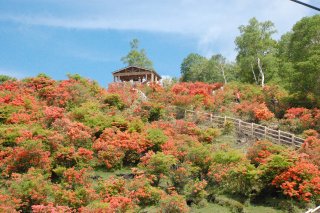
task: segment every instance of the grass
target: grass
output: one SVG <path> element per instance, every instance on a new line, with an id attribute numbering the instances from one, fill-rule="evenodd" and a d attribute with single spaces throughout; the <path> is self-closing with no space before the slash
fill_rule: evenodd
<path id="1" fill-rule="evenodd" d="M 232 211 L 227 207 L 222 206 L 217 204 L 211 203 L 207 203 L 209 204 L 204 207 L 200 208 L 195 208 L 197 207 L 191 208 L 191 209 L 190 213 L 232 213 Z M 244 213 L 283 213 L 284 211 L 273 209 L 275 208 L 265 206 L 255 205 L 250 205 L 250 206 L 244 208 Z M 160 208 L 156 206 L 152 206 L 145 208 L 139 212 L 148 213 L 158 213 L 160 210 Z"/>
<path id="2" fill-rule="evenodd" d="M 191 213 L 231 213 L 231 210 L 230 212 L 229 208 L 221 206 L 221 205 L 216 204 L 212 203 L 208 203 L 208 205 L 202 208 L 197 209 L 195 208 L 191 209 Z"/>
<path id="3" fill-rule="evenodd" d="M 275 209 L 271 207 L 263 206 L 255 206 L 251 205 L 253 206 L 249 206 L 244 209 L 244 212 L 247 213 L 282 213 L 283 211 Z"/>
<path id="4" fill-rule="evenodd" d="M 123 168 L 118 170 L 113 171 L 109 171 L 104 169 L 98 169 L 94 171 L 94 175 L 97 176 L 98 176 L 105 180 L 106 179 L 110 178 L 112 176 L 116 176 L 122 174 L 126 174 L 131 173 L 131 172 L 130 168 L 126 167 Z"/>

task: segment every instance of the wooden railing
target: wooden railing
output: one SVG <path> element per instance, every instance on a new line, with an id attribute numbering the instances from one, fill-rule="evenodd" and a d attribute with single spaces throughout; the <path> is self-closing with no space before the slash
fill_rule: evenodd
<path id="1" fill-rule="evenodd" d="M 316 207 L 318 208 L 308 210 L 306 213 L 314 213 L 318 212 L 319 213 L 320 211 L 320 206 Z"/>
<path id="2" fill-rule="evenodd" d="M 270 128 L 266 126 L 260 125 L 259 124 L 246 122 L 240 119 L 228 117 L 229 116 L 219 116 L 208 113 L 189 110 L 184 109 L 180 107 L 180 110 L 184 110 L 184 119 L 188 119 L 189 115 L 192 115 L 191 119 L 195 119 L 202 118 L 200 119 L 212 123 L 216 123 L 224 127 L 228 122 L 233 124 L 237 132 L 245 134 L 253 137 L 259 139 L 267 139 L 275 143 L 283 145 L 287 145 L 292 146 L 299 149 L 304 142 L 304 139 L 296 136 L 294 134 L 287 132 Z"/>

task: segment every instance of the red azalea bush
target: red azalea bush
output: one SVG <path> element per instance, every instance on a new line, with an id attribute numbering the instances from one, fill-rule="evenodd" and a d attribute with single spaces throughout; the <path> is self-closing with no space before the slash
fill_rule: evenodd
<path id="1" fill-rule="evenodd" d="M 75 145 L 80 146 L 86 146 L 86 144 L 90 142 L 91 138 L 91 129 L 83 124 L 79 122 L 74 122 L 67 118 L 60 118 L 62 119 L 57 119 L 52 125 L 52 127 L 56 130 L 60 131 L 60 132 L 65 134 L 68 141 Z"/>
<path id="2" fill-rule="evenodd" d="M 139 204 L 139 206 L 145 206 L 156 205 L 160 202 L 161 197 L 165 195 L 164 191 L 155 187 L 151 186 L 151 182 L 150 180 L 146 178 L 137 177 L 133 179 L 133 180 L 129 182 L 127 187 L 130 192 L 130 196 L 135 202 Z"/>
<path id="3" fill-rule="evenodd" d="M 161 199 L 160 203 L 161 213 L 185 213 L 189 212 L 189 208 L 186 203 L 185 199 L 181 196 L 176 194 L 172 194 L 172 195 L 165 196 L 165 197 Z"/>
<path id="4" fill-rule="evenodd" d="M 276 176 L 272 182 L 272 184 L 282 190 L 283 194 L 296 199 L 301 200 L 308 202 L 312 200 L 318 200 L 320 197 L 320 171 L 318 167 L 313 164 L 303 160 L 297 162 L 286 171 Z"/>
<path id="5" fill-rule="evenodd" d="M 1 151 L 0 157 L 1 161 L 0 166 L 2 170 L 2 175 L 9 175 L 14 172 L 18 173 L 22 173 L 27 172 L 29 168 L 33 167 L 42 169 L 48 171 L 51 167 L 50 163 L 51 163 L 49 156 L 50 156 L 50 152 L 43 150 L 39 144 L 31 141 L 24 147 L 16 147 L 12 149 L 6 149 L 5 151 Z"/>
<path id="6" fill-rule="evenodd" d="M 130 83 L 126 84 L 122 83 L 113 83 L 108 85 L 108 92 L 112 94 L 118 94 L 121 100 L 127 107 L 131 106 L 138 97 L 138 95 L 139 95 L 137 90 L 132 88 L 132 86 Z"/>
<path id="7" fill-rule="evenodd" d="M 173 103 L 178 106 L 186 106 L 190 105 L 199 106 L 202 104 L 207 108 L 213 107 L 214 103 L 214 99 L 212 95 L 212 91 L 219 89 L 223 85 L 222 83 L 208 84 L 200 82 L 193 83 L 185 82 L 181 82 L 183 83 L 178 83 L 174 85 L 171 89 L 171 91 L 173 94 Z"/>
<path id="8" fill-rule="evenodd" d="M 318 137 L 317 136 L 319 134 L 315 133 L 313 134 L 316 135 L 316 136 L 311 136 L 307 137 L 299 151 L 308 155 L 308 159 L 315 164 L 320 167 L 320 138 Z"/>
<path id="9" fill-rule="evenodd" d="M 105 202 L 109 203 L 109 207 L 107 210 L 107 212 L 135 212 L 135 208 L 136 210 L 138 207 L 133 201 L 131 198 L 120 196 L 114 196 L 116 197 L 111 197 L 105 200 Z"/>
<path id="10" fill-rule="evenodd" d="M 33 205 L 32 208 L 32 212 L 37 213 L 50 213 L 54 212 L 61 213 L 70 213 L 74 212 L 70 207 L 66 206 L 55 206 L 51 203 L 47 204 L 49 205 Z"/>
<path id="11" fill-rule="evenodd" d="M 17 213 L 19 212 L 15 209 L 19 209 L 21 204 L 21 200 L 17 198 L 11 196 L 2 192 L 0 192 L 0 212 L 8 212 Z"/>
<path id="12" fill-rule="evenodd" d="M 18 209 L 27 212 L 31 210 L 31 206 L 34 205 L 47 204 L 50 196 L 52 195 L 52 187 L 46 176 L 42 174 L 42 171 L 31 168 L 26 174 L 21 174 L 13 173 L 11 178 L 8 182 L 9 188 L 8 186 L 8 191 L 14 199 L 13 201 L 21 200 L 21 203 Z"/>
<path id="13" fill-rule="evenodd" d="M 236 105 L 235 105 L 233 110 L 236 114 L 245 119 L 249 121 L 258 121 L 256 122 L 263 121 L 267 121 L 273 118 L 275 116 L 274 115 L 267 107 L 265 103 L 252 102 L 248 101 L 244 101 L 240 103 Z"/>
<path id="14" fill-rule="evenodd" d="M 257 166 L 265 163 L 269 160 L 269 156 L 273 155 L 274 154 L 279 154 L 284 151 L 284 148 L 278 145 L 272 144 L 271 142 L 267 141 L 256 141 L 258 142 L 254 143 L 252 147 L 248 149 L 247 153 L 247 157 L 251 162 L 253 164 Z"/>
<path id="15" fill-rule="evenodd" d="M 130 161 L 128 154 L 130 152 L 135 152 L 137 155 L 147 150 L 147 148 L 151 146 L 151 143 L 147 140 L 145 136 L 136 132 L 123 132 L 109 128 L 106 128 L 103 132 L 99 138 L 94 142 L 93 147 L 97 154 L 98 158 L 100 162 L 104 162 L 107 168 L 118 167 L 116 166 L 121 166 L 124 160 Z M 130 159 L 135 161 L 138 159 Z"/>
<path id="16" fill-rule="evenodd" d="M 310 129 L 314 129 L 318 131 L 320 131 L 319 127 L 320 125 L 320 110 L 316 108 L 312 109 L 300 108 L 291 108 L 286 111 L 286 112 L 284 116 L 285 118 L 285 123 L 292 126 L 290 128 L 296 132 L 300 133 L 304 130 Z"/>

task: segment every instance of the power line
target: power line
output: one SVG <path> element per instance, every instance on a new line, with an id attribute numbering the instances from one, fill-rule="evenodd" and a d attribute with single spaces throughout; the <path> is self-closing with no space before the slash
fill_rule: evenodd
<path id="1" fill-rule="evenodd" d="M 320 11 L 320 8 L 314 6 L 300 1 L 296 0 L 289 0 L 294 2 L 305 6 L 311 8 L 315 10 Z"/>

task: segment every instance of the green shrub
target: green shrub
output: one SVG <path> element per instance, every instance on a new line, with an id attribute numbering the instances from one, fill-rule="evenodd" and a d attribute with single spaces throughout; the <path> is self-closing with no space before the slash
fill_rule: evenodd
<path id="1" fill-rule="evenodd" d="M 213 154 L 213 161 L 216 163 L 223 164 L 227 164 L 239 162 L 244 158 L 243 154 L 238 151 L 234 150 L 229 150 L 231 151 L 218 151 Z"/>
<path id="2" fill-rule="evenodd" d="M 159 120 L 163 113 L 163 111 L 161 107 L 159 106 L 155 106 L 157 107 L 152 107 L 149 112 L 149 114 L 148 121 L 150 122 Z"/>
<path id="3" fill-rule="evenodd" d="M 261 169 L 262 173 L 260 179 L 261 177 L 261 181 L 266 185 L 266 188 L 268 184 L 269 185 L 276 176 L 277 175 L 281 173 L 293 165 L 293 164 L 292 160 L 288 158 L 289 157 L 283 155 L 277 154 L 278 155 L 274 155 L 270 156 L 270 160 L 265 164 L 261 165 L 259 168 Z"/>
<path id="4" fill-rule="evenodd" d="M 197 145 L 199 146 L 190 147 L 187 153 L 186 158 L 188 160 L 195 166 L 199 167 L 201 171 L 203 174 L 207 174 L 208 172 L 208 170 L 212 162 L 212 153 L 211 153 L 209 145 L 203 146 L 205 145 Z"/>
<path id="5" fill-rule="evenodd" d="M 199 141 L 209 143 L 213 143 L 215 139 L 221 135 L 221 133 L 220 129 L 214 128 L 208 128 L 204 130 L 200 130 L 198 134 L 199 134 Z"/>
<path id="6" fill-rule="evenodd" d="M 192 164 L 188 162 L 183 162 L 185 163 L 180 164 L 178 168 L 172 171 L 172 177 L 171 175 L 172 182 L 175 188 L 180 194 L 183 193 L 184 193 L 185 185 L 193 179 L 197 178 L 197 174 L 199 173 L 200 168 L 192 165 Z"/>
<path id="7" fill-rule="evenodd" d="M 163 108 L 165 108 L 160 104 L 156 102 L 145 102 L 141 104 L 141 110 L 138 111 L 140 111 L 139 114 L 144 122 L 151 122 L 156 121 L 164 117 L 164 112 Z"/>
<path id="8" fill-rule="evenodd" d="M 224 124 L 224 126 L 222 134 L 227 135 L 231 133 L 234 129 L 234 123 L 230 121 L 226 121 Z"/>
<path id="9" fill-rule="evenodd" d="M 131 132 L 136 132 L 141 133 L 144 127 L 144 124 L 142 120 L 140 119 L 135 119 L 131 121 L 128 126 L 128 131 Z"/>
<path id="10" fill-rule="evenodd" d="M 71 111 L 71 116 L 76 120 L 83 123 L 87 126 L 91 127 L 92 128 L 98 128 L 102 130 L 108 127 L 111 127 L 112 119 L 111 121 L 110 116 L 106 116 L 104 112 L 102 112 L 100 103 L 96 101 L 90 101 L 88 102 L 83 103 L 78 107 L 74 107 Z"/>
<path id="11" fill-rule="evenodd" d="M 123 110 L 125 106 L 125 105 L 118 94 L 108 94 L 104 96 L 103 102 L 111 107 L 115 107 L 120 110 Z"/>
<path id="12" fill-rule="evenodd" d="M 7 81 L 16 81 L 17 79 L 16 78 L 5 75 L 2 75 L 1 73 L 0 78 L 0 84 L 2 84 Z"/>
<path id="13" fill-rule="evenodd" d="M 228 207 L 232 212 L 237 213 L 243 213 L 244 211 L 244 205 L 241 203 L 237 201 L 224 196 L 217 196 L 216 198 L 215 196 L 214 202 L 222 206 Z"/>
<path id="14" fill-rule="evenodd" d="M 160 152 L 157 153 L 152 155 L 151 155 L 150 159 L 147 160 L 147 162 L 143 162 L 142 166 L 145 170 L 148 173 L 156 176 L 156 180 L 154 182 L 155 185 L 158 185 L 160 181 L 160 178 L 164 175 L 169 175 L 169 174 L 171 171 L 172 166 L 176 164 L 177 163 L 177 159 L 174 156 L 170 155 L 165 155 L 164 153 Z"/>
<path id="15" fill-rule="evenodd" d="M 198 205 L 199 203 L 207 198 L 208 194 L 205 189 L 207 185 L 207 181 L 203 180 L 202 181 L 196 180 L 194 181 L 190 181 L 186 186 L 185 194 L 188 201 L 193 203 L 194 204 Z"/>
<path id="16" fill-rule="evenodd" d="M 161 149 L 161 145 L 165 143 L 168 139 L 168 138 L 161 129 L 149 129 L 147 132 L 147 138 L 153 145 L 153 150 L 155 151 L 159 151 Z"/>
<path id="17" fill-rule="evenodd" d="M 90 203 L 85 207 L 80 208 L 85 212 L 102 212 L 106 209 L 108 209 L 109 205 L 110 204 L 105 202 L 94 200 L 96 201 L 94 201 Z"/>
<path id="18" fill-rule="evenodd" d="M 183 197 L 179 195 L 170 195 L 172 196 L 167 196 L 163 199 L 161 199 L 160 204 L 160 212 L 163 213 L 185 213 L 189 212 L 189 207 L 188 207 L 184 198 L 185 197 Z"/>
<path id="19" fill-rule="evenodd" d="M 14 174 L 15 178 L 9 181 L 9 189 L 8 189 L 12 196 L 16 199 L 20 199 L 22 204 L 20 208 L 23 212 L 31 212 L 31 206 L 33 205 L 42 204 L 48 202 L 53 192 L 52 184 L 48 180 L 48 175 L 43 175 L 41 170 L 37 170 L 33 168 L 30 168 L 27 173 L 23 174 Z"/>
<path id="20" fill-rule="evenodd" d="M 252 165 L 247 162 L 243 162 L 235 167 L 234 169 L 230 170 L 228 174 L 224 180 L 223 181 L 223 185 L 225 192 L 235 195 L 250 199 L 260 193 L 262 187 L 260 182 L 259 179 L 259 170 Z"/>

